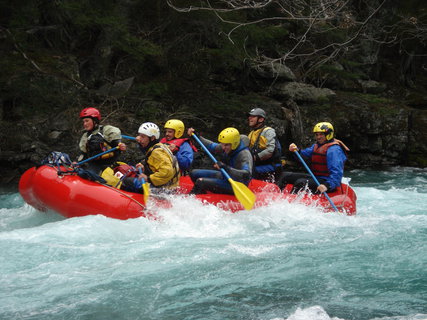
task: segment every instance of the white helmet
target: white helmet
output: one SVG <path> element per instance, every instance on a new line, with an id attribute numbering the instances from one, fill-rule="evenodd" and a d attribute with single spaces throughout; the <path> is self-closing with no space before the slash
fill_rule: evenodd
<path id="1" fill-rule="evenodd" d="M 160 131 L 159 127 L 155 124 L 151 122 L 145 122 L 139 127 L 138 132 L 139 134 L 143 134 L 149 137 L 155 136 L 154 137 L 157 139 L 159 139 L 160 135 Z"/>

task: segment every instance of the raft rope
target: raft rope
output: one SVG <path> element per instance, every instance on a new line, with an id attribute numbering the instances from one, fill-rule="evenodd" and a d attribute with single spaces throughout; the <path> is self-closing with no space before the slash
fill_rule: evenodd
<path id="1" fill-rule="evenodd" d="M 42 160 L 40 165 L 47 165 L 56 168 L 59 176 L 63 174 L 68 174 L 74 172 L 75 170 L 72 165 L 72 162 L 68 154 L 56 151 L 52 151 L 46 158 Z M 66 171 L 61 171 L 61 166 L 65 168 Z"/>
<path id="2" fill-rule="evenodd" d="M 98 182 L 96 182 L 108 188 L 113 190 L 122 195 L 141 206 L 142 209 L 146 209 L 146 206 L 141 203 L 128 195 L 116 188 L 109 185 Z"/>

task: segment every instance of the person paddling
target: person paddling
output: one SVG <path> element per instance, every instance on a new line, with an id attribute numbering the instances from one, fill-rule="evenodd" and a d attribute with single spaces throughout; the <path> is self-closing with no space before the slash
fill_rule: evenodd
<path id="1" fill-rule="evenodd" d="M 227 194 L 234 194 L 233 188 L 226 177 L 221 173 L 220 168 L 224 169 L 230 176 L 234 180 L 242 183 L 247 186 L 252 178 L 253 162 L 253 158 L 245 142 L 241 138 L 239 131 L 235 128 L 229 127 L 220 132 L 218 138 L 219 143 L 215 143 L 210 140 L 200 137 L 200 141 L 207 147 L 208 151 L 221 156 L 221 160 L 214 164 L 214 170 L 206 169 L 195 169 L 190 172 L 190 176 L 194 184 L 191 194 L 203 194 L 208 192 Z M 188 128 L 188 135 L 192 136 L 195 131 L 193 128 Z"/>
<path id="2" fill-rule="evenodd" d="M 334 138 L 334 129 L 331 123 L 327 122 L 321 122 L 314 125 L 313 132 L 315 135 L 316 143 L 310 147 L 302 150 L 299 150 L 295 143 L 291 143 L 289 147 L 289 151 L 294 152 L 299 152 L 305 158 L 311 159 L 311 169 L 320 184 L 318 185 L 310 175 L 302 173 L 283 172 L 279 179 L 278 184 L 281 189 L 285 188 L 287 184 L 293 184 L 292 192 L 297 192 L 303 189 L 307 186 L 313 192 L 331 192 L 341 185 L 341 180 L 343 176 L 344 168 L 344 164 L 347 159 L 346 154 L 349 150 L 342 141 Z"/>
<path id="3" fill-rule="evenodd" d="M 87 163 L 87 170 L 88 170 L 98 175 L 106 168 L 113 164 L 118 158 L 121 152 L 126 150 L 126 145 L 121 142 L 121 132 L 119 128 L 109 125 L 100 125 L 101 118 L 101 114 L 99 110 L 93 107 L 89 107 L 82 110 L 79 115 L 82 120 L 83 127 L 85 131 L 80 140 L 79 147 L 81 153 L 77 161 L 81 161 L 118 146 L 119 148 L 112 152 L 103 155 Z"/>

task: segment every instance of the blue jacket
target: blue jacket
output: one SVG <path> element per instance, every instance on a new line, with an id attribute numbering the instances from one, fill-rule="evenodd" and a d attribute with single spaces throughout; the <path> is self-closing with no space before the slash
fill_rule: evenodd
<path id="1" fill-rule="evenodd" d="M 194 155 L 193 150 L 189 142 L 184 142 L 180 147 L 178 151 L 175 155 L 178 161 L 179 166 L 182 171 L 189 169 L 193 161 Z"/>
<path id="2" fill-rule="evenodd" d="M 200 137 L 200 139 L 210 152 L 221 155 L 222 159 L 221 160 L 227 165 L 225 169 L 230 176 L 235 180 L 242 182 L 247 183 L 251 180 L 252 176 L 253 164 L 253 157 L 248 147 L 241 140 L 239 146 L 228 155 L 223 151 L 221 145 L 218 143 L 213 142 L 205 138 Z"/>
<path id="3" fill-rule="evenodd" d="M 326 181 L 329 185 L 328 189 L 334 189 L 340 186 L 343 175 L 344 169 L 344 164 L 347 159 L 346 155 L 342 148 L 338 145 L 333 145 L 328 148 L 326 156 L 327 161 L 327 165 L 329 172 L 329 176 L 315 176 L 322 179 Z M 313 151 L 315 145 L 314 143 L 311 147 L 301 150 L 301 154 L 305 157 L 311 159 Z"/>

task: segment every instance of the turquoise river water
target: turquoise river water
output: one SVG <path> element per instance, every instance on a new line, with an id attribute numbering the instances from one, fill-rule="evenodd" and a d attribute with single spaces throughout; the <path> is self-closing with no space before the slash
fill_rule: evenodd
<path id="1" fill-rule="evenodd" d="M 172 209 L 160 211 L 161 221 L 152 221 L 144 218 L 121 221 L 99 216 L 65 219 L 53 212 L 42 213 L 26 205 L 16 190 L 0 189 L 0 319 L 216 319 L 304 320 L 363 319 L 427 320 L 427 170 L 410 168 L 394 168 L 387 171 L 350 171 L 348 175 L 358 196 L 358 213 L 354 218 L 334 213 L 324 213 L 318 208 L 284 202 L 247 212 L 230 214 L 211 206 L 204 206 L 193 199 L 178 199 Z"/>

